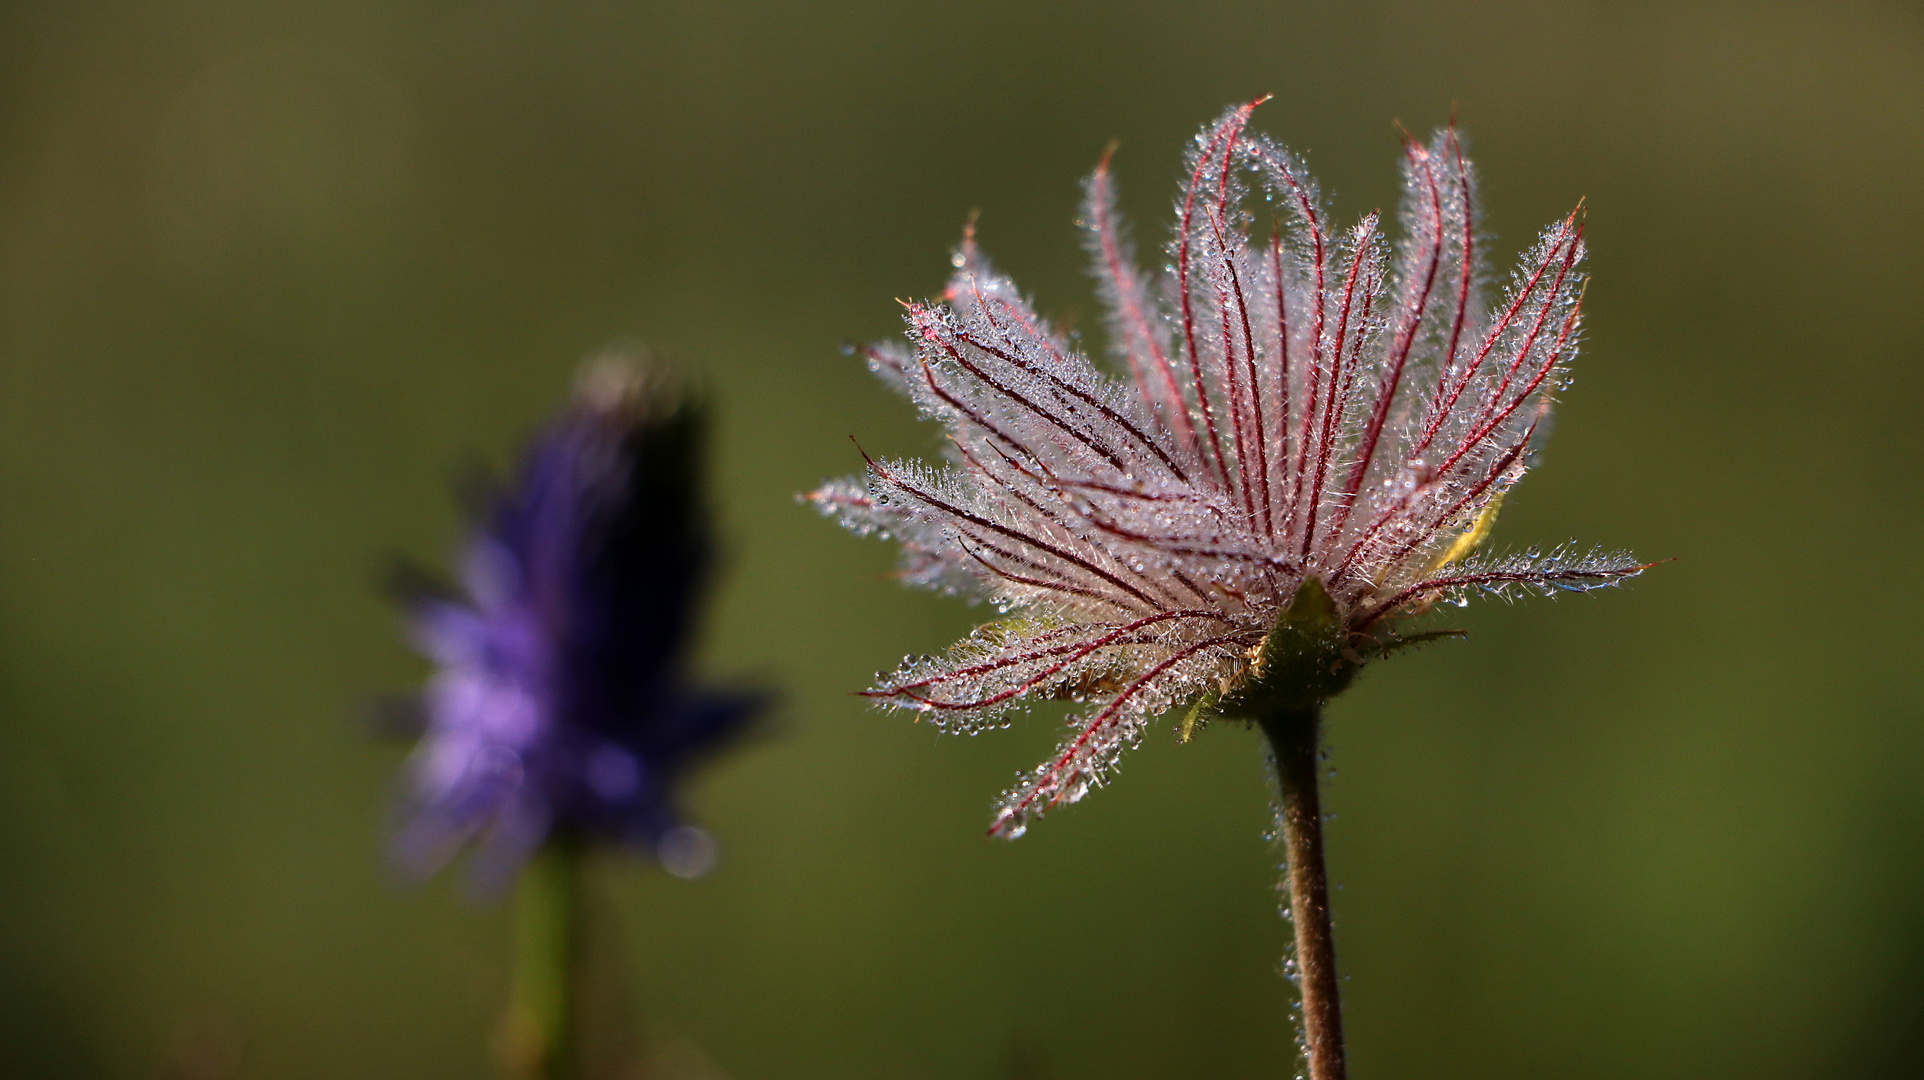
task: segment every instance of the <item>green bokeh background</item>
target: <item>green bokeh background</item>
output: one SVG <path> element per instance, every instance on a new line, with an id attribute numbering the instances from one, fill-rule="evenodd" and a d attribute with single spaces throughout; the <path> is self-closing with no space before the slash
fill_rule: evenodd
<path id="1" fill-rule="evenodd" d="M 899 298 L 939 289 L 961 221 L 979 207 L 984 245 L 1050 313 L 1083 327 L 1096 321 L 1072 222 L 1080 178 L 1114 137 L 1125 204 L 1147 244 L 1161 237 L 1183 140 L 1229 102 L 1273 91 L 1256 124 L 1306 154 L 1344 220 L 1395 202 L 1398 132 L 1461 118 L 1504 258 L 1586 196 L 1594 254 L 1588 344 L 1544 462 L 1506 507 L 1500 541 L 1594 540 L 1676 560 L 1617 593 L 1463 612 L 1475 638 L 1376 668 L 1332 710 L 1331 852 L 1356 1078 L 1913 1077 L 1924 1057 L 1924 738 L 1917 670 L 1924 17 L 1914 3 L 1038 4 L 467 3 L 58 3 L 0 8 L 0 1074 L 27 1077 L 484 1077 L 505 974 L 506 915 L 449 880 L 406 889 L 385 870 L 380 842 L 401 750 L 370 742 L 353 718 L 366 696 L 422 677 L 368 578 L 383 551 L 438 558 L 456 536 L 448 467 L 471 449 L 500 461 L 559 396 L 581 356 L 618 336 L 639 336 L 701 377 L 717 403 L 714 485 L 729 550 L 700 653 L 706 670 L 754 675 L 788 694 L 772 734 L 704 773 L 688 802 L 724 845 L 718 872 L 693 884 L 617 862 L 601 881 L 657 1077 L 685 1080 L 1284 1077 L 1290 1067 L 1261 750 L 1227 726 L 1184 748 L 1157 733 L 1104 791 L 1006 846 L 982 840 L 990 797 L 1055 739 L 1047 718 L 967 741 L 867 712 L 848 693 L 905 652 L 937 649 L 982 613 L 890 582 L 891 550 L 848 537 L 794 503 L 793 493 L 858 464 L 847 437 L 892 454 L 932 449 L 936 438 L 836 346 L 897 332 Z"/>

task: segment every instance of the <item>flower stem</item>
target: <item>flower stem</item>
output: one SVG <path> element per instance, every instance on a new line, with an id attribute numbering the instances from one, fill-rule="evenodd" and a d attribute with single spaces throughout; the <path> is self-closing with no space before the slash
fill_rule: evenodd
<path id="1" fill-rule="evenodd" d="M 1260 723 L 1270 742 L 1280 783 L 1282 803 L 1279 818 L 1286 849 L 1288 883 L 1310 1080 L 1344 1080 L 1346 1073 L 1339 998 L 1318 793 L 1319 706 L 1296 710 L 1277 710 L 1263 717 Z"/>
<path id="2" fill-rule="evenodd" d="M 515 1080 L 573 1080 L 581 1071 L 576 1034 L 581 958 L 579 922 L 583 865 L 582 846 L 565 838 L 551 838 L 523 868 L 516 884 L 512 917 L 513 948 L 510 996 L 502 1049 L 509 1074 Z"/>

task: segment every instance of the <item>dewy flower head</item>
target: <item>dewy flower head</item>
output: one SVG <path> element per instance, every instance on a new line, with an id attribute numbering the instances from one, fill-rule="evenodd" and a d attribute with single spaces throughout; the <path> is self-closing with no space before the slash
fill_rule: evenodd
<path id="1" fill-rule="evenodd" d="M 1551 226 L 1528 252 L 1494 306 L 1487 303 L 1472 176 L 1453 129 L 1405 147 L 1402 241 L 1392 249 L 1371 215 L 1349 230 L 1332 229 L 1311 179 L 1283 148 L 1245 130 L 1254 102 L 1200 132 L 1188 154 L 1164 271 L 1139 273 L 1116 215 L 1106 158 L 1088 182 L 1083 223 L 1123 380 L 1103 372 L 1028 306 L 1008 279 L 993 271 L 966 231 L 943 302 L 907 306 L 910 346 L 868 349 L 871 367 L 947 428 L 953 446 L 946 465 L 870 460 L 865 478 L 829 483 L 810 497 L 853 529 L 898 538 L 911 582 L 988 597 L 1006 612 L 937 658 L 911 659 L 868 692 L 879 703 L 914 711 L 946 730 L 978 732 L 1034 698 L 1087 701 L 1060 750 L 1003 797 L 992 831 L 1014 837 L 1046 806 L 1080 799 L 1156 714 L 1187 702 L 1244 715 L 1336 692 L 1363 661 L 1399 643 L 1388 624 L 1447 598 L 1588 589 L 1618 582 L 1643 569 L 1627 555 L 1562 548 L 1492 557 L 1475 555 L 1505 491 L 1520 478 L 1579 339 L 1584 228 L 1577 213 Z M 1258 191 L 1287 218 L 1277 232 L 1252 240 L 1251 196 Z"/>
<path id="2" fill-rule="evenodd" d="M 411 797 L 395 846 L 404 863 L 421 872 L 437 868 L 468 842 L 480 842 L 478 877 L 498 882 L 554 832 L 623 839 L 657 852 L 672 869 L 698 871 L 701 839 L 678 826 L 671 800 L 673 785 L 690 763 L 737 733 L 753 709 L 752 697 L 690 688 L 678 669 L 711 549 L 697 481 L 700 417 L 654 370 L 611 354 L 585 368 L 572 401 L 531 441 L 510 484 L 486 486 L 475 498 L 476 521 L 465 549 L 458 592 L 413 586 L 403 589 L 414 642 L 440 666 L 422 697 L 425 727 L 410 763 Z"/>

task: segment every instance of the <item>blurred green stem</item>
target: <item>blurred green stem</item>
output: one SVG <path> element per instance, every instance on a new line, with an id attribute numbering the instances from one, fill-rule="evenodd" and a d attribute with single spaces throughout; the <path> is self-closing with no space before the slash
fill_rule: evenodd
<path id="1" fill-rule="evenodd" d="M 580 844 L 561 838 L 550 838 L 522 870 L 515 888 L 512 919 L 513 949 L 509 1010 L 506 1020 L 505 1051 L 509 1073 L 516 1080 L 574 1080 L 581 1075 L 579 1048 L 576 1033 L 580 982 L 583 851 Z"/>
<path id="2" fill-rule="evenodd" d="M 1285 844 L 1290 902 L 1310 1080 L 1345 1080 L 1346 1070 L 1322 834 L 1322 818 L 1318 795 L 1319 705 L 1302 708 L 1269 710 L 1259 721 L 1272 747 L 1281 790 L 1279 821 Z"/>

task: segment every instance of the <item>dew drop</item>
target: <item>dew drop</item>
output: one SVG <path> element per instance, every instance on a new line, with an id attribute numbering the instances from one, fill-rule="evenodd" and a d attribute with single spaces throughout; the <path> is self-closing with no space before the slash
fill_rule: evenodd
<path id="1" fill-rule="evenodd" d="M 701 828 L 690 825 L 680 825 L 665 832 L 656 846 L 656 853 L 662 867 L 674 876 L 689 880 L 703 877 L 712 871 L 717 860 L 718 848 L 711 835 Z"/>

